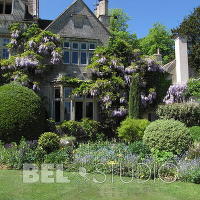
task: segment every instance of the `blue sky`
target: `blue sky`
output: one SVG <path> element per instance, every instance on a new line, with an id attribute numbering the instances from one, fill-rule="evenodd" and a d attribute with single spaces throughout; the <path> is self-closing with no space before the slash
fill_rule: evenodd
<path id="1" fill-rule="evenodd" d="M 136 33 L 139 38 L 144 37 L 148 32 L 149 28 L 151 28 L 154 23 L 159 22 L 166 26 L 170 29 L 179 25 L 185 16 L 191 13 L 195 7 L 200 6 L 200 0 L 109 0 L 109 8 L 121 8 L 132 18 L 129 22 L 129 32 Z M 74 1 L 72 0 L 58 0 L 54 1 L 44 0 L 40 0 L 40 17 L 46 19 L 54 19 L 65 9 Z M 84 0 L 87 5 L 93 10 L 96 0 Z"/>

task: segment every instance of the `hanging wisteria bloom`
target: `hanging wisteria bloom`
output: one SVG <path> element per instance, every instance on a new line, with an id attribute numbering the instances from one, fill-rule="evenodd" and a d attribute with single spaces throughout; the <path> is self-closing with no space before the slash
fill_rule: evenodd
<path id="1" fill-rule="evenodd" d="M 56 51 L 52 51 L 51 55 L 52 55 L 51 61 L 49 61 L 53 64 L 58 64 L 62 61 L 61 60 L 62 57 L 60 53 Z"/>
<path id="2" fill-rule="evenodd" d="M 104 58 L 103 56 L 102 58 L 97 61 L 97 62 L 101 64 L 105 64 L 106 60 L 105 56 Z"/>
<path id="3" fill-rule="evenodd" d="M 11 38 L 15 39 L 19 37 L 20 31 L 18 30 L 14 31 L 13 31 L 11 35 Z"/>
<path id="4" fill-rule="evenodd" d="M 50 41 L 51 40 L 47 37 L 44 37 L 43 39 L 43 43 L 44 41 L 45 43 Z"/>
<path id="5" fill-rule="evenodd" d="M 10 43 L 14 45 L 18 44 L 17 43 L 17 40 L 15 39 L 11 39 Z"/>
<path id="6" fill-rule="evenodd" d="M 38 49 L 38 53 L 45 54 L 45 55 L 49 54 L 49 50 L 52 50 L 49 48 L 50 47 L 44 44 L 41 44 Z"/>
<path id="7" fill-rule="evenodd" d="M 185 101 L 184 94 L 185 90 L 186 92 L 187 85 L 185 84 L 174 84 L 176 85 L 171 85 L 168 90 L 167 93 L 167 94 L 164 99 L 164 101 L 163 99 L 164 103 L 169 104 L 176 103 L 180 103 Z"/>
<path id="8" fill-rule="evenodd" d="M 40 89 L 38 84 L 36 83 L 34 83 L 32 89 L 35 91 L 39 91 Z"/>
<path id="9" fill-rule="evenodd" d="M 125 117 L 123 116 L 127 115 L 128 112 L 127 109 L 123 108 L 125 107 L 121 107 L 117 110 L 114 110 L 112 114 L 114 117 Z"/>
<path id="10" fill-rule="evenodd" d="M 30 48 L 32 48 L 32 49 L 36 47 L 36 43 L 32 40 L 28 42 Z"/>
<path id="11" fill-rule="evenodd" d="M 127 102 L 126 101 L 125 97 L 121 97 L 120 100 L 121 105 L 122 104 Z"/>
<path id="12" fill-rule="evenodd" d="M 125 75 L 124 78 L 125 78 L 125 82 L 129 85 L 131 82 L 132 76 L 128 75 Z"/>
<path id="13" fill-rule="evenodd" d="M 112 102 L 112 101 L 109 95 L 107 95 L 102 98 L 102 102 L 103 102 L 106 109 L 107 109 L 111 106 Z"/>
<path id="14" fill-rule="evenodd" d="M 15 60 L 15 65 L 18 67 L 35 67 L 39 65 L 39 61 L 37 60 L 32 59 L 34 58 L 26 57 L 17 57 Z"/>
<path id="15" fill-rule="evenodd" d="M 91 96 L 97 96 L 98 94 L 98 90 L 96 89 L 92 89 L 90 92 Z"/>
<path id="16" fill-rule="evenodd" d="M 130 75 L 136 72 L 137 71 L 134 67 L 130 66 L 131 67 L 127 67 L 125 70 L 125 73 L 129 75 Z"/>

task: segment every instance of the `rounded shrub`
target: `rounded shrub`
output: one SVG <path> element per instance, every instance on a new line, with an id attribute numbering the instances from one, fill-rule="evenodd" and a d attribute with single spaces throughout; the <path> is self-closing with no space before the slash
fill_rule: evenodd
<path id="1" fill-rule="evenodd" d="M 150 124 L 145 131 L 143 138 L 143 141 L 150 149 L 155 150 L 162 151 L 171 152 L 175 154 L 180 154 L 186 151 L 189 147 L 192 142 L 192 139 L 189 132 L 189 129 L 181 122 L 172 119 L 170 120 L 158 120 Z"/>
<path id="2" fill-rule="evenodd" d="M 10 83 L 12 84 L 7 84 L 0 87 L 0 139 L 6 142 L 19 141 L 23 136 L 27 139 L 35 139 L 44 131 L 45 127 L 45 115 L 43 111 L 40 97 L 33 91 L 29 89 L 18 84 Z"/>
<path id="3" fill-rule="evenodd" d="M 160 105 L 157 110 L 157 114 L 160 119 L 174 119 L 180 121 L 184 123 L 188 126 L 196 126 L 200 125 L 200 104 L 196 103 L 178 103 L 174 104 Z"/>
<path id="4" fill-rule="evenodd" d="M 118 131 L 118 136 L 127 142 L 133 142 L 137 141 L 142 140 L 143 135 L 145 130 L 150 123 L 148 120 L 140 119 L 136 119 L 128 118 L 121 122 L 121 124 L 119 128 L 118 126 L 117 133 Z"/>
<path id="5" fill-rule="evenodd" d="M 68 136 L 72 136 L 76 138 L 78 142 L 93 141 L 100 140 L 104 139 L 104 135 L 102 132 L 100 123 L 94 120 L 87 119 L 83 119 L 83 120 L 79 122 L 71 120 L 72 121 L 65 121 L 60 125 L 61 133 L 66 135 Z"/>
<path id="6" fill-rule="evenodd" d="M 50 153 L 59 149 L 60 143 L 60 139 L 58 135 L 54 133 L 50 132 L 45 132 L 47 133 L 43 133 L 39 138 L 38 142 L 38 146 L 40 147 L 48 153 Z"/>
<path id="7" fill-rule="evenodd" d="M 190 128 L 190 133 L 194 141 L 200 142 L 200 126 L 194 126 Z"/>

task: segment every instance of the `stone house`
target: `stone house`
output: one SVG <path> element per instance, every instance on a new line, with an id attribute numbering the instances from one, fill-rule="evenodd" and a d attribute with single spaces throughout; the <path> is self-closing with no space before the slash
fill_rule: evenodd
<path id="1" fill-rule="evenodd" d="M 49 116 L 59 122 L 65 120 L 79 120 L 85 117 L 98 120 L 98 108 L 97 101 L 93 98 L 88 96 L 86 97 L 75 97 L 71 98 L 70 95 L 73 89 L 73 86 L 64 85 L 58 78 L 62 76 L 75 77 L 84 80 L 90 79 L 90 72 L 85 70 L 85 66 L 89 64 L 94 51 L 97 46 L 106 44 L 110 36 L 110 34 L 107 28 L 109 23 L 108 10 L 108 0 L 99 0 L 94 14 L 82 0 L 76 0 L 54 20 L 44 20 L 39 18 L 39 0 L 0 0 L 0 58 L 9 58 L 9 53 L 6 46 L 9 42 L 10 35 L 8 30 L 9 24 L 16 22 L 38 23 L 41 28 L 60 35 L 63 40 L 62 49 L 63 47 L 63 59 L 61 64 L 54 66 L 49 66 L 49 70 L 42 79 L 41 84 L 41 94 L 44 98 L 46 108 Z"/>

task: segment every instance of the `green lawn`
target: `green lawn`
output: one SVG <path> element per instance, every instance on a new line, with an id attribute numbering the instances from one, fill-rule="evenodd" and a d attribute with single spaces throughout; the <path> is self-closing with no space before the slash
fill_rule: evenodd
<path id="1" fill-rule="evenodd" d="M 0 200 L 200 200 L 200 186 L 195 184 L 183 183 L 178 182 L 171 184 L 167 184 L 160 181 L 149 181 L 146 183 L 139 183 L 135 180 L 129 184 L 124 184 L 120 182 L 120 178 L 116 176 L 114 178 L 114 183 L 111 183 L 111 176 L 108 176 L 106 182 L 102 184 L 96 184 L 92 181 L 93 175 L 89 176 L 88 180 L 84 180 L 79 174 L 75 173 L 65 173 L 66 177 L 67 175 L 71 181 L 70 183 L 58 184 L 60 183 L 43 184 L 45 183 L 24 184 L 22 181 L 22 171 L 6 170 L 0 170 Z M 103 180 L 103 177 L 99 175 L 94 176 L 99 180 Z"/>

